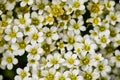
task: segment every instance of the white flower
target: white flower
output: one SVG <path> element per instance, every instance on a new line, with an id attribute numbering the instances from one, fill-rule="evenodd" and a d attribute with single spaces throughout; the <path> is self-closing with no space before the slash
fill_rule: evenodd
<path id="1" fill-rule="evenodd" d="M 41 53 L 42 55 L 43 49 L 36 44 L 32 45 L 27 45 L 26 50 L 28 53 L 27 58 L 35 58 L 37 60 L 41 59 L 40 58 Z"/>
<path id="2" fill-rule="evenodd" d="M 82 37 L 78 35 L 75 35 L 73 31 L 69 31 L 68 30 L 67 35 L 65 35 L 67 34 L 63 35 L 63 40 L 68 43 L 66 44 L 67 50 L 72 50 L 73 48 L 80 39 L 78 39 Z"/>
<path id="3" fill-rule="evenodd" d="M 45 32 L 44 36 L 48 44 L 51 44 L 52 42 L 52 40 L 58 40 L 59 36 L 57 33 L 57 28 L 55 27 L 51 27 L 50 29 L 46 27 L 44 27 L 43 30 L 44 34 Z"/>
<path id="4" fill-rule="evenodd" d="M 120 33 L 119 35 L 120 31 L 119 27 L 112 27 L 111 25 L 110 30 L 110 40 L 113 41 L 119 39 Z"/>
<path id="5" fill-rule="evenodd" d="M 33 69 L 37 67 L 39 63 L 37 62 L 39 61 L 34 58 L 28 58 L 28 62 L 27 65 L 28 67 L 32 67 Z"/>
<path id="6" fill-rule="evenodd" d="M 20 28 L 24 28 L 24 26 L 29 25 L 31 22 L 30 15 L 31 14 L 27 13 L 23 15 L 21 14 L 18 15 L 18 19 L 16 19 L 15 18 L 14 23 L 20 27 Z"/>
<path id="7" fill-rule="evenodd" d="M 19 68 L 18 67 L 16 71 L 18 75 L 17 75 L 13 78 L 16 80 L 28 80 L 29 76 L 30 76 L 29 69 L 30 68 L 26 67 L 23 69 Z"/>
<path id="8" fill-rule="evenodd" d="M 88 31 L 90 32 L 90 38 L 95 39 L 93 40 L 97 40 L 99 36 L 98 35 L 98 31 L 96 31 L 95 29 L 93 30 Z"/>
<path id="9" fill-rule="evenodd" d="M 88 23 L 92 23 L 93 26 L 98 26 L 99 25 L 100 27 L 101 23 L 101 18 L 99 17 L 96 17 L 92 18 L 88 18 L 86 22 Z"/>
<path id="10" fill-rule="evenodd" d="M 82 19 L 77 22 L 73 19 L 71 20 L 70 21 L 70 26 L 68 28 L 69 30 L 73 30 L 75 34 L 80 34 L 80 30 L 83 31 L 87 30 L 86 29 L 84 25 L 83 27 L 83 23 L 84 23 Z"/>
<path id="11" fill-rule="evenodd" d="M 94 66 L 98 65 L 100 61 L 103 61 L 104 57 L 103 58 L 101 53 L 96 53 L 98 54 L 91 55 L 93 59 L 93 64 Z"/>
<path id="12" fill-rule="evenodd" d="M 12 19 L 3 18 L 6 16 L 2 15 L 1 18 L 2 16 L 2 21 L 0 21 L 0 25 L 3 29 L 8 28 L 11 26 Z"/>
<path id="13" fill-rule="evenodd" d="M 65 5 L 65 7 L 64 7 L 66 11 L 66 13 L 67 15 L 72 13 L 73 11 L 72 5 Z"/>
<path id="14" fill-rule="evenodd" d="M 18 38 L 22 38 L 23 37 L 23 33 L 18 30 L 20 29 L 16 26 L 12 26 L 14 27 L 6 28 L 5 30 L 6 36 L 5 34 L 4 39 L 7 41 L 11 41 L 9 42 L 15 43 L 17 39 Z"/>
<path id="15" fill-rule="evenodd" d="M 28 45 L 29 41 L 26 37 L 24 40 L 22 39 L 17 40 L 17 43 L 13 43 L 11 46 L 11 49 L 15 51 L 13 52 L 20 56 L 22 56 L 25 52 L 26 46 Z"/>
<path id="16" fill-rule="evenodd" d="M 105 48 L 107 44 L 109 44 L 110 41 L 109 36 L 106 36 L 102 35 L 104 36 L 99 36 L 99 38 L 95 41 L 99 44 L 101 44 L 99 45 L 103 48 Z"/>
<path id="17" fill-rule="evenodd" d="M 68 75 L 68 71 L 63 71 L 65 72 L 56 72 L 55 77 L 56 79 L 54 80 L 69 80 Z"/>
<path id="18" fill-rule="evenodd" d="M 80 65 L 79 64 L 79 60 L 77 58 L 77 54 L 73 54 L 72 52 L 67 52 L 64 56 L 66 61 L 63 65 L 67 66 L 68 68 L 72 68 L 72 67 Z"/>
<path id="19" fill-rule="evenodd" d="M 58 48 L 61 52 L 65 52 L 65 46 L 66 46 L 64 42 L 62 41 L 61 41 L 57 43 L 58 47 Z"/>
<path id="20" fill-rule="evenodd" d="M 10 71 L 13 67 L 13 63 L 14 65 L 18 63 L 18 61 L 15 57 L 14 59 L 14 55 L 12 54 L 5 53 L 3 56 L 1 64 L 5 66 L 7 66 L 7 67 Z"/>
<path id="21" fill-rule="evenodd" d="M 118 67 L 119 69 L 120 65 L 120 51 L 119 50 L 115 50 L 115 56 L 112 56 L 110 61 L 113 63 L 115 63 L 116 67 Z"/>
<path id="22" fill-rule="evenodd" d="M 89 54 L 85 54 L 87 55 L 83 55 L 79 56 L 80 60 L 80 65 L 82 69 L 82 70 L 87 71 L 89 67 L 90 69 L 91 67 L 94 63 L 91 55 Z M 94 55 L 94 54 L 93 53 L 93 55 Z"/>
<path id="23" fill-rule="evenodd" d="M 82 53 L 82 44 L 78 43 L 74 46 L 74 52 L 78 54 L 78 55 Z"/>
<path id="24" fill-rule="evenodd" d="M 97 72 L 90 70 L 86 70 L 88 71 L 83 72 L 82 76 L 83 74 L 83 80 L 97 80 L 95 79 L 99 78 L 99 76 L 98 72 Z"/>
<path id="25" fill-rule="evenodd" d="M 110 32 L 109 30 L 109 26 L 106 26 L 102 25 L 94 28 L 96 32 L 97 30 L 98 32 L 99 37 L 100 36 L 104 35 L 109 36 Z"/>
<path id="26" fill-rule="evenodd" d="M 95 3 L 89 2 L 87 6 L 88 10 L 92 13 L 90 15 L 93 17 L 95 17 L 103 13 L 104 5 L 99 3 Z"/>
<path id="27" fill-rule="evenodd" d="M 47 64 L 48 67 L 52 67 L 53 65 L 54 69 L 58 69 L 60 66 L 60 64 L 64 62 L 64 59 L 62 59 L 60 54 L 58 53 L 54 53 L 54 55 L 49 54 L 47 57 L 47 59 L 49 62 Z"/>
<path id="28" fill-rule="evenodd" d="M 70 70 L 68 76 L 70 80 L 83 80 L 83 76 L 80 75 L 80 70 L 76 69 L 72 69 L 74 70 Z"/>
<path id="29" fill-rule="evenodd" d="M 25 27 L 24 25 L 23 32 L 24 30 L 24 35 L 28 35 L 28 36 L 32 34 L 34 32 L 35 26 L 30 25 L 26 25 Z"/>
<path id="30" fill-rule="evenodd" d="M 52 14 L 48 14 L 50 15 L 45 16 L 46 24 L 52 25 L 54 22 L 54 18 Z"/>
<path id="31" fill-rule="evenodd" d="M 20 6 L 24 7 L 25 6 L 28 4 L 28 5 L 32 5 L 33 4 L 33 0 L 21 0 Z"/>
<path id="32" fill-rule="evenodd" d="M 54 80 L 55 78 L 56 70 L 53 68 L 48 69 L 50 70 L 42 70 L 42 75 L 44 76 L 42 80 Z"/>
<path id="33" fill-rule="evenodd" d="M 104 59 L 104 60 L 97 64 L 96 67 L 95 72 L 97 72 L 101 74 L 102 76 L 106 76 L 109 71 L 110 73 L 111 69 L 111 68 L 108 64 L 108 60 Z"/>
<path id="34" fill-rule="evenodd" d="M 86 1 L 82 0 L 73 0 L 72 6 L 73 8 L 73 10 L 79 9 L 80 10 L 84 10 L 85 9 L 84 2 Z"/>
<path id="35" fill-rule="evenodd" d="M 34 44 L 43 42 L 44 38 L 43 40 L 43 32 L 41 31 L 39 31 L 35 28 L 31 28 L 34 29 L 33 32 L 32 31 L 30 35 L 28 35 L 28 39 L 29 38 L 31 44 Z"/>
<path id="36" fill-rule="evenodd" d="M 114 42 L 114 46 L 117 47 L 120 45 L 120 37 L 116 38 L 115 38 Z M 119 34 L 119 36 L 120 36 L 120 35 Z"/>
<path id="37" fill-rule="evenodd" d="M 40 65 L 40 69 L 42 69 L 47 68 L 47 64 L 48 62 L 45 56 L 44 58 L 42 55 L 40 62 L 39 60 Z"/>
<path id="38" fill-rule="evenodd" d="M 105 3 L 105 8 L 106 8 L 111 11 L 115 10 L 114 9 L 115 2 L 114 1 L 110 1 L 106 0 Z"/>
<path id="39" fill-rule="evenodd" d="M 36 4 L 32 6 L 32 10 L 38 10 L 38 14 L 43 14 L 43 13 L 45 10 L 48 11 L 47 8 L 50 7 L 46 5 L 48 5 L 48 0 L 36 0 L 35 2 Z"/>
<path id="40" fill-rule="evenodd" d="M 95 50 L 97 49 L 97 45 L 92 41 L 91 40 L 89 36 L 87 34 L 85 37 L 84 35 L 83 44 L 80 46 L 82 46 L 82 50 L 83 50 L 81 54 L 84 55 L 86 55 L 87 52 L 91 53 L 89 54 L 94 54 Z"/>
<path id="41" fill-rule="evenodd" d="M 115 22 L 120 22 L 120 12 L 110 12 L 109 15 L 106 16 L 106 18 L 108 18 L 110 22 L 110 24 L 115 25 L 117 23 Z"/>
<path id="42" fill-rule="evenodd" d="M 31 15 L 31 25 L 33 25 L 37 27 L 38 29 L 42 28 L 43 24 L 42 23 L 44 19 L 45 18 L 41 15 L 37 15 L 39 14 L 36 12 L 32 12 Z"/>

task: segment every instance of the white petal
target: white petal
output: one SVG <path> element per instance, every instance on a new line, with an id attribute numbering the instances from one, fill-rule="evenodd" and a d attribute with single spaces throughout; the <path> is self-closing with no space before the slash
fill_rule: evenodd
<path id="1" fill-rule="evenodd" d="M 8 64 L 7 67 L 10 71 L 13 67 L 13 65 L 12 64 Z"/>
<path id="2" fill-rule="evenodd" d="M 18 62 L 17 58 L 16 60 L 15 58 L 13 64 L 17 64 Z"/>
<path id="3" fill-rule="evenodd" d="M 22 70 L 21 68 L 17 68 L 17 74 L 20 74 Z"/>
<path id="4" fill-rule="evenodd" d="M 17 50 L 18 49 L 18 45 L 16 44 L 15 44 L 11 46 L 13 50 Z"/>
<path id="5" fill-rule="evenodd" d="M 23 8 L 26 4 L 25 2 L 21 2 L 20 4 Z"/>
<path id="6" fill-rule="evenodd" d="M 8 41 L 12 38 L 11 37 L 7 35 L 3 38 L 7 41 Z"/>
<path id="7" fill-rule="evenodd" d="M 23 37 L 23 36 L 22 32 L 18 32 L 17 35 L 17 37 Z"/>
<path id="8" fill-rule="evenodd" d="M 50 38 L 48 38 L 47 41 L 48 44 L 51 44 L 52 43 L 52 39 Z"/>
<path id="9" fill-rule="evenodd" d="M 59 37 L 57 33 L 53 35 L 52 38 L 53 40 L 57 40 Z"/>
<path id="10" fill-rule="evenodd" d="M 16 38 L 13 38 L 12 41 L 12 43 L 15 43 L 16 42 Z"/>

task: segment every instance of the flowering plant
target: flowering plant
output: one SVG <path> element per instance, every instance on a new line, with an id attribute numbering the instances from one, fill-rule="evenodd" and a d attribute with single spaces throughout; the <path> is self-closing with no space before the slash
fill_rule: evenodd
<path id="1" fill-rule="evenodd" d="M 0 76 L 0 80 L 4 79 L 5 80 L 120 80 L 120 4 L 112 0 L 0 0 L 0 72 L 2 72 Z"/>

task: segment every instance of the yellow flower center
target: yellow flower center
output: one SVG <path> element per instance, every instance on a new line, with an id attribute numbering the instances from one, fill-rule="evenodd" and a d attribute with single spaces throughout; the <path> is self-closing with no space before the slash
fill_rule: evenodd
<path id="1" fill-rule="evenodd" d="M 20 18 L 20 22 L 21 24 L 25 24 L 26 22 L 27 21 L 23 18 Z"/>
<path id="2" fill-rule="evenodd" d="M 54 74 L 50 73 L 49 72 L 46 76 L 46 80 L 55 80 L 55 78 Z"/>
<path id="3" fill-rule="evenodd" d="M 73 80 L 78 80 L 77 76 L 74 74 L 70 74 L 70 79 Z"/>
<path id="4" fill-rule="evenodd" d="M 106 31 L 106 27 L 104 26 L 100 26 L 99 29 L 100 32 L 102 32 Z"/>
<path id="5" fill-rule="evenodd" d="M 64 44 L 65 43 L 61 42 L 60 41 L 59 46 L 60 49 L 64 48 Z"/>
<path id="6" fill-rule="evenodd" d="M 116 15 L 112 15 L 110 16 L 111 20 L 116 21 L 117 20 L 117 16 Z"/>
<path id="7" fill-rule="evenodd" d="M 74 37 L 69 37 L 68 39 L 68 43 L 72 45 L 76 42 L 75 41 Z"/>
<path id="8" fill-rule="evenodd" d="M 31 65 L 32 64 L 35 64 L 36 62 L 36 61 L 32 59 L 33 60 L 30 60 Z"/>
<path id="9" fill-rule="evenodd" d="M 61 15 L 65 12 L 64 11 L 61 6 L 57 5 L 52 5 L 51 7 L 51 11 L 54 16 L 56 17 Z"/>
<path id="10" fill-rule="evenodd" d="M 30 27 L 28 26 L 26 26 L 25 29 L 26 32 L 30 32 Z"/>
<path id="11" fill-rule="evenodd" d="M 48 22 L 53 22 L 54 20 L 54 18 L 50 16 L 48 16 L 47 19 Z"/>
<path id="12" fill-rule="evenodd" d="M 84 44 L 83 49 L 88 52 L 90 51 L 90 45 Z"/>
<path id="13" fill-rule="evenodd" d="M 108 8 L 111 8 L 112 6 L 109 1 L 106 5 Z"/>
<path id="14" fill-rule="evenodd" d="M 31 49 L 31 52 L 30 52 L 32 56 L 33 56 L 37 55 L 38 52 L 36 48 Z"/>
<path id="15" fill-rule="evenodd" d="M 98 18 L 94 18 L 93 22 L 96 26 L 97 25 L 99 24 L 99 19 Z"/>
<path id="16" fill-rule="evenodd" d="M 32 24 L 36 26 L 38 26 L 40 24 L 40 20 L 37 18 L 32 18 Z"/>
<path id="17" fill-rule="evenodd" d="M 107 38 L 105 37 L 101 37 L 100 41 L 103 43 L 107 43 Z"/>
<path id="18" fill-rule="evenodd" d="M 51 48 L 49 44 L 45 43 L 42 45 L 43 50 L 48 53 L 49 52 L 51 51 Z"/>
<path id="19" fill-rule="evenodd" d="M 74 58 L 70 57 L 72 58 L 70 58 L 67 60 L 69 64 L 73 65 L 75 62 Z"/>
<path id="20" fill-rule="evenodd" d="M 85 57 L 81 59 L 81 64 L 85 66 L 87 66 L 90 62 L 90 58 L 89 57 Z"/>
<path id="21" fill-rule="evenodd" d="M 66 80 L 64 76 L 59 76 L 59 79 L 57 80 Z"/>
<path id="22" fill-rule="evenodd" d="M 80 26 L 78 23 L 74 23 L 76 24 L 73 24 L 73 28 L 77 30 L 81 27 Z"/>
<path id="23" fill-rule="evenodd" d="M 104 64 L 99 64 L 98 67 L 98 69 L 101 73 L 104 69 Z"/>
<path id="24" fill-rule="evenodd" d="M 97 4 L 93 4 L 91 7 L 91 12 L 95 13 L 99 13 L 100 9 L 99 6 L 101 5 Z"/>
<path id="25" fill-rule="evenodd" d="M 98 33 L 96 32 L 92 32 L 93 37 L 94 36 L 98 36 Z"/>
<path id="26" fill-rule="evenodd" d="M 20 42 L 18 43 L 19 45 L 20 50 L 21 49 L 25 49 L 27 45 L 25 41 Z"/>
<path id="27" fill-rule="evenodd" d="M 24 71 L 22 71 L 21 74 L 20 74 L 22 79 L 26 77 L 27 75 L 28 74 Z"/>
<path id="28" fill-rule="evenodd" d="M 6 60 L 9 64 L 12 63 L 13 63 L 13 58 L 10 56 L 6 58 Z"/>
<path id="29" fill-rule="evenodd" d="M 59 60 L 58 62 L 58 59 L 54 58 L 51 60 L 51 62 L 53 65 L 58 64 Z"/>
<path id="30" fill-rule="evenodd" d="M 93 80 L 93 77 L 91 73 L 85 73 L 84 76 L 84 80 Z"/>
<path id="31" fill-rule="evenodd" d="M 120 55 L 117 55 L 116 58 L 117 61 L 120 62 Z"/>
<path id="32" fill-rule="evenodd" d="M 45 4 L 44 3 L 40 3 L 38 6 L 39 9 L 42 10 L 45 8 Z"/>
<path id="33" fill-rule="evenodd" d="M 5 4 L 1 3 L 0 3 L 0 9 L 1 11 L 5 11 L 5 7 L 6 9 Z"/>
<path id="34" fill-rule="evenodd" d="M 37 33 L 34 33 L 32 36 L 33 41 L 34 40 L 38 40 L 39 37 Z"/>
<path id="35" fill-rule="evenodd" d="M 48 31 L 47 33 L 46 31 L 46 37 L 49 37 L 47 38 L 51 37 L 53 32 L 52 31 Z"/>
<path id="36" fill-rule="evenodd" d="M 7 21 L 2 21 L 2 27 L 7 27 L 9 25 Z"/>
<path id="37" fill-rule="evenodd" d="M 79 8 L 81 5 L 79 1 L 75 1 L 73 4 L 74 9 L 75 8 Z"/>
<path id="38" fill-rule="evenodd" d="M 117 34 L 115 30 L 110 30 L 110 36 L 112 37 L 116 37 Z"/>
<path id="39" fill-rule="evenodd" d="M 42 78 L 42 74 L 40 70 L 38 70 L 37 74 L 39 78 Z"/>
<path id="40" fill-rule="evenodd" d="M 10 35 L 11 38 L 15 38 L 17 36 L 16 32 L 11 32 Z"/>
<path id="41" fill-rule="evenodd" d="M 76 10 L 75 13 L 76 17 L 80 16 L 82 13 L 80 10 Z"/>

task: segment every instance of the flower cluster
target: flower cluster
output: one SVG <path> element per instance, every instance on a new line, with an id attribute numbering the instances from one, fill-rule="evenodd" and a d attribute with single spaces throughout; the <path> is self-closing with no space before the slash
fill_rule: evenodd
<path id="1" fill-rule="evenodd" d="M 14 76 L 14 80 L 120 80 L 120 10 L 120 6 L 112 0 L 0 0 L 0 68 L 4 70 L 8 69 L 9 70 L 13 70 L 15 66 L 21 62 L 20 56 L 25 56 L 27 59 L 22 58 L 22 61 L 26 60 L 26 64 L 23 68 L 19 66 L 15 69 L 16 73 Z M 5 76 L 0 75 L 1 79 Z"/>

